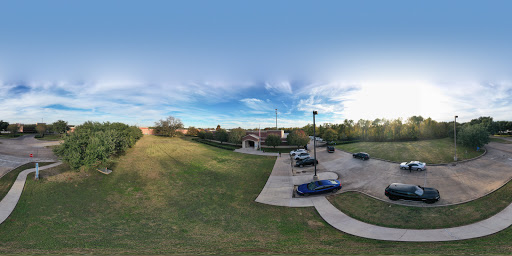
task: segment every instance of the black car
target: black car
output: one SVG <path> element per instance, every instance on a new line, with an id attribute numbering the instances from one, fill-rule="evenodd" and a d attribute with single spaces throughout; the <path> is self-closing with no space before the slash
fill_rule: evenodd
<path id="1" fill-rule="evenodd" d="M 370 157 L 368 153 L 362 152 L 358 152 L 360 153 L 354 153 L 353 156 L 355 158 L 359 158 L 363 160 L 367 160 L 371 158 Z"/>
<path id="2" fill-rule="evenodd" d="M 332 153 L 336 152 L 335 151 L 335 148 L 332 146 L 327 146 L 327 152 Z"/>
<path id="3" fill-rule="evenodd" d="M 314 165 L 315 160 L 316 161 L 316 165 L 318 165 L 318 160 L 316 160 L 313 158 L 305 158 L 307 159 L 299 160 L 297 161 L 295 166 L 302 167 L 308 165 Z"/>
<path id="4" fill-rule="evenodd" d="M 413 185 L 397 183 L 391 183 L 385 190 L 385 195 L 391 200 L 397 200 L 401 199 L 419 201 L 423 201 L 427 203 L 435 203 L 440 199 L 440 195 L 438 190 L 434 188 L 430 188 L 422 187 L 418 185 Z"/>

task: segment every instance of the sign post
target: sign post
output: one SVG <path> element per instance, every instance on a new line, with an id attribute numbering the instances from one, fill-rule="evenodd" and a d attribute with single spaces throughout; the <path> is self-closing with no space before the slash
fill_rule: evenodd
<path id="1" fill-rule="evenodd" d="M 35 163 L 36 172 L 35 176 L 35 180 L 38 180 L 39 178 L 39 167 L 38 163 Z M 29 154 L 29 155 L 31 159 L 33 158 L 33 154 Z"/>

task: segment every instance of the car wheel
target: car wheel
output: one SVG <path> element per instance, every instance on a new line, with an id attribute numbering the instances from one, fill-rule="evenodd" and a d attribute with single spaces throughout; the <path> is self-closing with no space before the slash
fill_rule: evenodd
<path id="1" fill-rule="evenodd" d="M 310 196 L 310 194 L 308 193 L 304 193 L 305 198 L 306 197 Z"/>
<path id="2" fill-rule="evenodd" d="M 422 169 L 421 168 L 417 168 L 417 171 L 422 171 Z"/>
<path id="3" fill-rule="evenodd" d="M 425 203 L 430 204 L 432 204 L 436 202 L 436 200 L 426 200 Z"/>
<path id="4" fill-rule="evenodd" d="M 335 192 L 339 191 L 339 188 L 335 188 L 337 189 L 333 189 L 332 192 L 333 193 L 337 193 Z"/>
<path id="5" fill-rule="evenodd" d="M 298 166 L 301 167 L 301 168 L 305 166 L 302 164 Z"/>
<path id="6" fill-rule="evenodd" d="M 394 196 L 390 196 L 389 199 L 393 201 L 395 201 L 399 199 L 399 198 Z"/>

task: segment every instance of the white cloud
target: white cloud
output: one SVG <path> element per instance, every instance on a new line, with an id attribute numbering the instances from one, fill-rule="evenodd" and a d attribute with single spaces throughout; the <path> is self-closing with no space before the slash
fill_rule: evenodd
<path id="1" fill-rule="evenodd" d="M 282 81 L 280 82 L 265 82 L 265 89 L 269 91 L 270 93 L 274 95 L 275 93 L 280 94 L 293 94 L 292 87 L 289 81 Z"/>
<path id="2" fill-rule="evenodd" d="M 259 99 L 253 98 L 244 98 L 246 99 L 242 99 L 239 101 L 243 103 L 249 108 L 253 110 L 249 111 L 250 113 L 255 114 L 261 114 L 272 113 L 275 109 L 270 101 L 264 101 Z"/>

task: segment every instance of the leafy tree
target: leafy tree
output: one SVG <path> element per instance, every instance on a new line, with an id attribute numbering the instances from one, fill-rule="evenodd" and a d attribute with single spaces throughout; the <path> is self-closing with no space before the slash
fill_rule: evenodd
<path id="1" fill-rule="evenodd" d="M 198 137 L 202 139 L 206 139 L 206 132 L 204 131 L 199 131 L 197 135 Z"/>
<path id="2" fill-rule="evenodd" d="M 228 134 L 226 130 L 221 128 L 217 130 L 215 134 L 215 139 L 221 142 L 222 145 L 222 142 L 227 142 L 228 140 Z"/>
<path id="3" fill-rule="evenodd" d="M 302 130 L 295 129 L 297 130 L 293 130 L 289 135 L 288 134 L 287 141 L 289 145 L 293 145 L 298 147 L 302 146 L 307 145 L 310 140 L 310 139 L 306 133 Z"/>
<path id="4" fill-rule="evenodd" d="M 208 131 L 207 131 L 205 135 L 205 139 L 213 140 L 214 138 L 214 136 L 212 132 Z"/>
<path id="5" fill-rule="evenodd" d="M 6 130 L 9 125 L 9 123 L 7 122 L 2 121 L 4 120 L 0 120 L 0 131 Z"/>
<path id="6" fill-rule="evenodd" d="M 338 134 L 334 129 L 330 128 L 329 128 L 327 129 L 326 129 L 323 135 L 323 140 L 328 141 L 326 142 L 334 141 L 338 139 Z"/>
<path id="7" fill-rule="evenodd" d="M 187 131 L 187 135 L 193 136 L 197 136 L 199 131 L 194 127 L 192 126 L 190 127 L 189 127 Z"/>
<path id="8" fill-rule="evenodd" d="M 240 128 L 235 128 L 237 129 L 232 129 L 230 133 L 229 132 L 228 140 L 230 143 L 237 144 L 241 144 L 242 140 L 242 136 L 243 138 L 246 134 L 246 132 L 244 129 Z"/>
<path id="9" fill-rule="evenodd" d="M 490 134 L 487 129 L 488 127 L 484 124 L 475 124 L 473 125 L 469 124 L 465 124 L 457 135 L 457 139 L 462 145 L 467 146 L 472 148 L 481 147 L 490 142 L 490 137 L 489 139 Z"/>
<path id="10" fill-rule="evenodd" d="M 46 133 L 47 128 L 46 124 L 40 123 L 36 125 L 36 129 L 37 133 L 39 133 L 40 136 L 44 135 L 45 131 Z"/>
<path id="11" fill-rule="evenodd" d="M 67 122 L 62 120 L 58 120 L 52 124 L 52 130 L 57 133 L 62 134 L 66 133 L 69 129 L 68 124 Z"/>
<path id="12" fill-rule="evenodd" d="M 273 146 L 274 148 L 281 145 L 281 137 L 279 135 L 275 134 L 270 134 L 266 137 L 265 142 L 265 144 L 268 146 Z"/>
<path id="13" fill-rule="evenodd" d="M 482 124 L 487 130 L 490 134 L 496 134 L 498 130 L 497 124 L 494 121 L 493 123 L 493 118 L 489 116 L 490 117 L 480 117 L 477 119 L 472 119 L 470 122 L 471 125 L 478 124 Z"/>
<path id="14" fill-rule="evenodd" d="M 136 141 L 142 137 L 142 132 L 139 128 L 120 123 L 102 123 L 90 121 L 76 127 L 74 132 L 64 138 L 64 143 L 54 149 L 54 152 L 70 165 L 73 169 L 77 169 L 83 166 L 97 166 L 108 161 L 111 156 L 122 153 L 127 149 L 135 145 Z"/>
<path id="15" fill-rule="evenodd" d="M 173 137 L 177 135 L 177 129 L 179 129 L 183 128 L 183 124 L 180 119 L 176 118 L 172 116 L 170 116 L 165 119 L 158 122 L 155 122 L 155 128 L 156 134 L 160 135 Z"/>
<path id="16" fill-rule="evenodd" d="M 18 133 L 18 128 L 17 124 L 9 124 L 7 127 L 7 131 L 8 131 L 12 134 L 10 135 L 14 135 Z"/>

